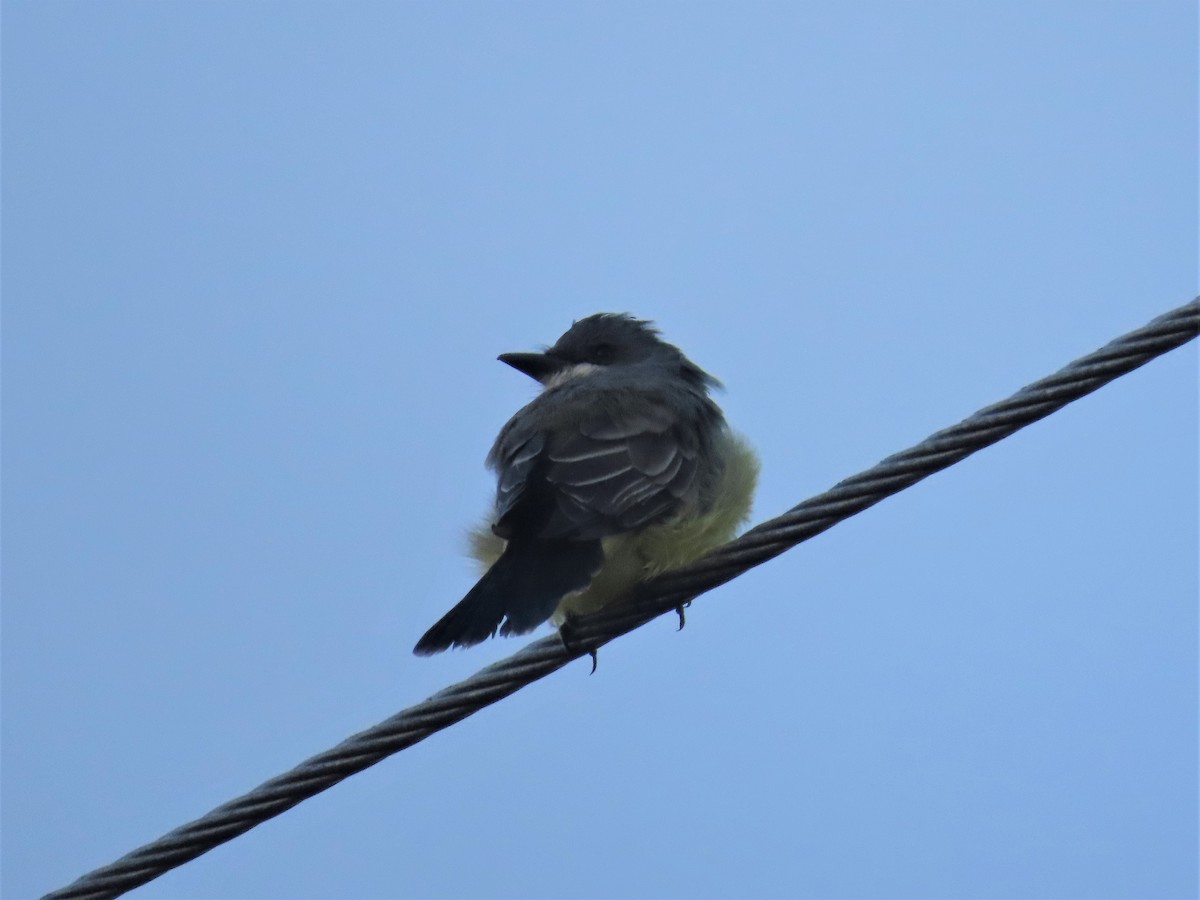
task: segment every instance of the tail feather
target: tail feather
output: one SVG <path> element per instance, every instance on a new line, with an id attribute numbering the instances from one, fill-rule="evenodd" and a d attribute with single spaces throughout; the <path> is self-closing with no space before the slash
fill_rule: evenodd
<path id="1" fill-rule="evenodd" d="M 503 635 L 528 633 L 550 617 L 564 595 L 587 586 L 604 560 L 600 541 L 563 541 L 510 542 L 501 556 L 465 597 L 431 627 L 413 649 L 417 655 L 430 655 L 450 648 L 476 645 L 498 633 Z"/>

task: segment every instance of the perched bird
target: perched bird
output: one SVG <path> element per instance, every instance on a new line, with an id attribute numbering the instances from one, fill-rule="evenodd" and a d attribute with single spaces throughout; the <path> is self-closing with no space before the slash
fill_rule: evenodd
<path id="1" fill-rule="evenodd" d="M 503 426 L 486 460 L 498 479 L 493 513 L 471 535 L 471 551 L 487 571 L 465 597 L 427 631 L 413 651 L 420 656 L 477 644 L 494 635 L 525 634 L 550 618 L 556 626 L 572 615 L 594 612 L 618 598 L 639 581 L 685 564 L 729 539 L 748 516 L 758 472 L 758 459 L 745 441 L 730 430 L 708 390 L 720 384 L 664 339 L 652 324 L 625 314 L 601 313 L 579 320 L 545 352 L 504 353 L 497 358 L 541 383 L 542 391 Z"/>

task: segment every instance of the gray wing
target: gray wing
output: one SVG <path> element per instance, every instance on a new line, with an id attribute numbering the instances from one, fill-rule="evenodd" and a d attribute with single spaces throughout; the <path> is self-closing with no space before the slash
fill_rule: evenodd
<path id="1" fill-rule="evenodd" d="M 514 534 L 539 539 L 589 540 L 640 529 L 669 518 L 695 499 L 700 441 L 699 428 L 686 426 L 679 415 L 662 405 L 643 401 L 628 411 L 597 410 L 539 431 L 523 428 L 516 418 L 498 440 L 490 461 L 498 470 L 496 534 L 511 538 Z"/>
<path id="2" fill-rule="evenodd" d="M 517 511 L 527 497 L 527 488 L 533 479 L 535 469 L 540 469 L 545 445 L 544 435 L 539 432 L 519 429 L 519 414 L 502 431 L 488 458 L 488 464 L 497 470 L 496 523 L 492 530 L 504 537 L 510 536 L 503 532 L 501 524 Z"/>

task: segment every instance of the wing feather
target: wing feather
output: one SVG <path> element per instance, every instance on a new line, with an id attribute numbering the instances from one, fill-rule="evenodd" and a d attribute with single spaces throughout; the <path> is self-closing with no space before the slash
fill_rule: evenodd
<path id="1" fill-rule="evenodd" d="M 507 538 L 513 533 L 541 539 L 592 540 L 639 529 L 664 521 L 698 499 L 697 474 L 700 437 L 696 425 L 682 422 L 684 415 L 654 396 L 630 394 L 621 405 L 576 401 L 549 407 L 550 398 L 545 394 L 547 406 L 533 412 L 539 400 L 524 409 L 504 428 L 488 460 L 498 471 L 495 533 Z"/>

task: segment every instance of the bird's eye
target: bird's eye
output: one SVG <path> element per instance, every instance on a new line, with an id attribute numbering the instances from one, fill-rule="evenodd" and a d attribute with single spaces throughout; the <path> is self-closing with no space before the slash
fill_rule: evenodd
<path id="1" fill-rule="evenodd" d="M 599 343 L 594 345 L 590 354 L 592 359 L 595 363 L 603 365 L 611 363 L 615 356 L 615 349 L 613 345 L 608 343 Z"/>

